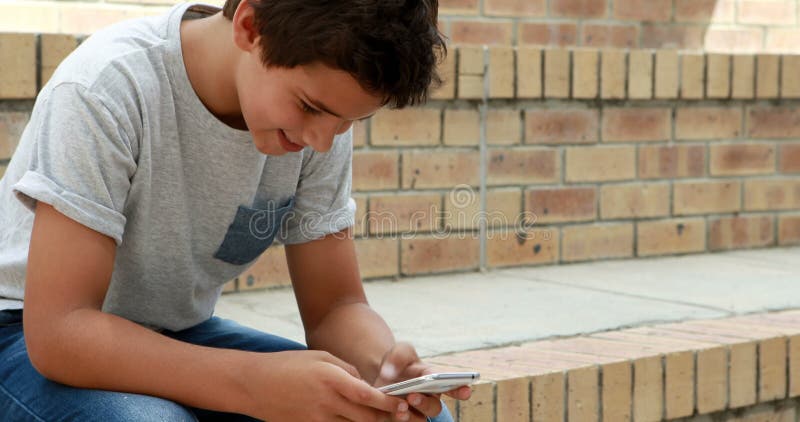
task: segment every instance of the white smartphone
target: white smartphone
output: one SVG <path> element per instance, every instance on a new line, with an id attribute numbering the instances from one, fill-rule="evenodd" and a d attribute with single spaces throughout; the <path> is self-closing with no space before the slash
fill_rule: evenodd
<path id="1" fill-rule="evenodd" d="M 441 373 L 431 374 L 384 386 L 379 388 L 380 391 L 390 395 L 405 395 L 411 393 L 443 393 L 457 388 L 463 386 L 472 384 L 478 380 L 480 376 L 478 372 L 451 372 L 447 373 Z"/>

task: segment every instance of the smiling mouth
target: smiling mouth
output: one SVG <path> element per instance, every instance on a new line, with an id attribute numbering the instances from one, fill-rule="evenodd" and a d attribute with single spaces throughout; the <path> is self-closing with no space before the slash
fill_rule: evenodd
<path id="1" fill-rule="evenodd" d="M 293 152 L 297 152 L 305 148 L 304 146 L 293 142 L 288 138 L 283 130 L 279 128 L 278 135 L 279 141 L 281 145 L 286 151 Z"/>

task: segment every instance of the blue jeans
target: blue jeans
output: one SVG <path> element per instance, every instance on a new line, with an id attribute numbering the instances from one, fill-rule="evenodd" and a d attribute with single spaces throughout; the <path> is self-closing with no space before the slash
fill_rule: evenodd
<path id="1" fill-rule="evenodd" d="M 193 408 L 160 398 L 145 395 L 70 387 L 44 378 L 31 365 L 24 341 L 22 323 L 22 311 L 0 311 L 0 420 L 9 422 L 26 421 L 101 421 L 105 422 L 122 421 L 254 421 L 255 419 L 245 416 Z M 167 331 L 162 334 L 181 341 L 204 346 L 262 352 L 272 352 L 288 350 L 305 350 L 306 346 L 293 341 L 239 325 L 234 321 L 213 317 L 204 322 L 183 331 L 173 332 Z M 429 422 L 453 422 L 447 407 L 443 407 L 443 412 Z"/>

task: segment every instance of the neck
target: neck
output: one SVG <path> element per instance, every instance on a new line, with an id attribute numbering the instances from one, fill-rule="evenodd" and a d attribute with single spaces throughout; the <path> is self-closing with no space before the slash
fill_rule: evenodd
<path id="1" fill-rule="evenodd" d="M 181 44 L 186 71 L 192 87 L 206 108 L 220 120 L 233 128 L 247 130 L 241 114 L 235 80 L 235 71 L 239 51 L 233 42 L 231 32 L 231 22 L 223 17 L 221 12 L 207 18 L 183 21 L 181 25 Z"/>

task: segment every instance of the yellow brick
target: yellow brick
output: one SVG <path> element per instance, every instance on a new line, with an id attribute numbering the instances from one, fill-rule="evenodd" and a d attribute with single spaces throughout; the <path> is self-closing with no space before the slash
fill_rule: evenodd
<path id="1" fill-rule="evenodd" d="M 601 67 L 601 97 L 604 99 L 624 99 L 626 94 L 625 92 L 626 84 L 626 52 L 622 50 L 604 50 L 602 54 Z"/>
<path id="2" fill-rule="evenodd" d="M 670 420 L 682 417 L 691 416 L 694 409 L 694 353 L 691 351 L 668 353 L 665 359 L 665 411 L 666 419 Z"/>
<path id="3" fill-rule="evenodd" d="M 636 184 L 606 185 L 601 186 L 600 201 L 600 214 L 602 219 L 657 217 L 663 217 L 669 215 L 670 209 L 670 188 L 668 184 L 660 183 L 647 184 L 637 183 Z"/>
<path id="4" fill-rule="evenodd" d="M 633 257 L 634 226 L 630 223 L 624 224 L 583 225 L 564 227 L 562 231 L 562 261 L 569 262 L 613 258 Z"/>
<path id="5" fill-rule="evenodd" d="M 722 347 L 714 347 L 707 349 L 698 351 L 697 356 L 697 403 L 698 413 L 705 414 L 716 412 L 724 409 L 727 401 L 728 369 L 728 352 L 726 348 Z"/>
<path id="6" fill-rule="evenodd" d="M 0 112 L 0 160 L 10 159 L 15 151 L 25 127 L 26 126 L 30 116 L 28 112 Z"/>
<path id="7" fill-rule="evenodd" d="M 565 384 L 565 376 L 561 371 L 533 377 L 532 382 L 532 418 L 534 422 L 563 422 L 565 415 L 565 408 L 564 404 L 567 398 L 564 396 Z"/>
<path id="8" fill-rule="evenodd" d="M 760 99 L 771 98 L 777 98 L 779 95 L 778 85 L 779 79 L 780 56 L 774 55 L 762 55 L 757 55 L 756 97 Z"/>
<path id="9" fill-rule="evenodd" d="M 512 145 L 521 143 L 522 131 L 521 127 L 522 121 L 521 113 L 519 110 L 507 109 L 496 109 L 492 108 L 487 113 L 487 121 L 486 125 L 487 135 L 487 143 L 491 145 Z"/>
<path id="10" fill-rule="evenodd" d="M 464 75 L 459 75 L 458 80 L 458 98 L 465 99 L 479 99 L 483 98 L 485 89 L 484 84 L 485 84 L 483 75 L 471 75 L 468 74 Z"/>
<path id="11" fill-rule="evenodd" d="M 800 98 L 800 56 L 794 55 L 784 55 L 782 58 L 781 85 L 781 98 Z"/>
<path id="12" fill-rule="evenodd" d="M 278 286 L 288 286 L 292 284 L 285 257 L 284 246 L 276 244 L 268 248 L 261 256 L 257 258 L 254 264 L 238 277 L 238 291 L 255 290 Z"/>
<path id="13" fill-rule="evenodd" d="M 573 53 L 573 65 L 572 88 L 573 98 L 586 99 L 596 98 L 598 95 L 598 85 L 599 77 L 598 73 L 599 55 L 597 50 L 575 50 Z"/>
<path id="14" fill-rule="evenodd" d="M 542 49 L 526 47 L 519 47 L 517 51 L 517 98 L 540 98 L 542 95 Z"/>
<path id="15" fill-rule="evenodd" d="M 800 396 L 800 336 L 794 335 L 789 338 L 789 364 L 790 368 L 789 391 L 789 397 L 795 397 Z"/>
<path id="16" fill-rule="evenodd" d="M 237 288 L 238 279 L 234 279 L 229 281 L 223 286 L 222 293 L 224 294 L 229 293 L 236 292 L 238 287 Z"/>
<path id="17" fill-rule="evenodd" d="M 356 239 L 355 244 L 361 277 L 365 279 L 383 277 L 393 277 L 398 275 L 399 271 L 398 253 L 399 249 L 399 239 L 386 236 L 381 238 L 365 239 Z"/>
<path id="18" fill-rule="evenodd" d="M 627 422 L 631 421 L 632 385 L 633 374 L 632 373 L 632 366 L 628 361 L 622 362 L 605 364 L 601 367 L 602 375 L 602 420 L 607 421 L 612 421 Z"/>
<path id="19" fill-rule="evenodd" d="M 361 236 L 366 234 L 368 230 L 367 211 L 368 213 L 368 197 L 365 195 L 352 195 L 356 205 L 355 223 L 353 229 L 353 234 L 356 236 Z"/>
<path id="20" fill-rule="evenodd" d="M 59 19 L 57 7 L 49 6 L 42 6 L 41 2 L 29 2 L 25 3 L 13 2 L 0 2 L 0 27 L 2 31 L 7 33 L 26 32 L 49 33 L 58 32 Z"/>
<path id="21" fill-rule="evenodd" d="M 480 115 L 477 110 L 467 109 L 446 109 L 444 113 L 444 132 L 443 136 L 445 145 L 467 146 L 474 145 L 478 145 L 480 141 Z"/>
<path id="22" fill-rule="evenodd" d="M 489 153 L 489 160 L 487 172 L 487 184 L 492 185 L 500 185 L 556 183 L 560 176 L 560 152 L 554 148 L 492 148 Z"/>
<path id="23" fill-rule="evenodd" d="M 705 250 L 706 226 L 704 219 L 672 219 L 657 221 L 639 222 L 637 230 L 637 256 L 647 256 L 699 252 Z"/>
<path id="24" fill-rule="evenodd" d="M 440 76 L 443 82 L 441 86 L 437 89 L 433 90 L 430 94 L 431 99 L 443 100 L 455 98 L 456 76 L 455 68 L 456 62 L 456 50 L 450 50 L 444 60 L 438 64 L 437 68 Z"/>
<path id="25" fill-rule="evenodd" d="M 730 375 L 729 384 L 730 388 L 729 407 L 734 408 L 752 405 L 756 402 L 756 386 L 757 382 L 756 373 L 756 365 L 757 359 L 756 346 L 755 342 L 739 343 L 730 346 Z"/>
<path id="26" fill-rule="evenodd" d="M 628 97 L 631 99 L 648 99 L 652 98 L 653 92 L 653 52 L 650 50 L 632 50 L 629 55 Z"/>
<path id="27" fill-rule="evenodd" d="M 479 184 L 479 156 L 477 151 L 408 151 L 403 153 L 402 160 L 402 189 L 448 188 L 464 184 L 475 186 Z"/>
<path id="28" fill-rule="evenodd" d="M 493 420 L 495 408 L 494 397 L 495 383 L 481 382 L 472 386 L 473 391 L 471 398 L 467 401 L 463 401 L 459 403 L 459 422 L 483 422 Z"/>
<path id="29" fill-rule="evenodd" d="M 432 108 L 408 108 L 400 110 L 381 110 L 371 119 L 371 141 L 372 145 L 393 146 L 426 145 L 435 145 L 439 144 L 441 117 L 441 110 Z"/>
<path id="30" fill-rule="evenodd" d="M 775 164 L 776 148 L 774 144 L 768 143 L 750 143 L 748 144 L 712 144 L 710 147 L 710 162 L 709 164 L 710 174 L 714 176 L 729 175 L 742 175 L 771 174 L 775 172 Z"/>
<path id="31" fill-rule="evenodd" d="M 43 87 L 48 82 L 56 68 L 77 46 L 77 40 L 73 35 L 65 34 L 41 34 L 41 83 Z"/>
<path id="32" fill-rule="evenodd" d="M 489 94 L 490 98 L 514 98 L 514 79 L 515 75 L 514 60 L 514 49 L 511 47 L 492 46 L 489 51 Z"/>
<path id="33" fill-rule="evenodd" d="M 675 113 L 675 140 L 737 139 L 741 134 L 742 120 L 742 109 L 738 107 L 677 107 Z"/>
<path id="34" fill-rule="evenodd" d="M 800 180 L 788 179 L 779 179 L 775 180 L 767 179 L 758 179 L 754 180 L 746 180 L 744 187 L 744 208 L 749 211 L 758 210 L 774 210 L 795 209 L 800 208 Z"/>
<path id="35" fill-rule="evenodd" d="M 681 99 L 702 99 L 704 95 L 704 84 L 705 56 L 702 54 L 696 54 L 686 53 L 681 56 Z"/>
<path id="36" fill-rule="evenodd" d="M 0 165 L 0 180 L 3 177 L 5 172 L 6 172 L 7 166 L 8 165 Z"/>
<path id="37" fill-rule="evenodd" d="M 0 34 L 0 82 L 0 99 L 26 99 L 35 97 L 37 89 L 36 82 L 36 34 Z"/>
<path id="38" fill-rule="evenodd" d="M 399 155 L 397 151 L 375 150 L 359 150 L 354 152 L 352 160 L 352 190 L 357 191 L 381 190 L 390 189 L 397 189 L 399 185 Z"/>
<path id="39" fill-rule="evenodd" d="M 599 420 L 599 395 L 598 386 L 599 370 L 597 366 L 589 366 L 568 371 L 568 397 L 568 421 L 595 421 Z"/>
<path id="40" fill-rule="evenodd" d="M 655 87 L 655 99 L 673 99 L 678 97 L 679 77 L 679 57 L 677 51 L 673 50 L 659 50 L 656 52 Z"/>
<path id="41" fill-rule="evenodd" d="M 758 401 L 763 403 L 784 398 L 786 397 L 787 368 L 786 365 L 787 357 L 786 353 L 787 349 L 786 337 L 778 337 L 761 341 L 758 346 L 759 362 L 759 378 Z"/>
<path id="42" fill-rule="evenodd" d="M 519 422 L 530 422 L 530 406 L 529 402 L 530 380 L 526 377 L 520 377 L 497 382 L 496 416 L 498 421 Z"/>
<path id="43" fill-rule="evenodd" d="M 459 60 L 459 75 L 484 75 L 485 70 L 484 59 L 484 51 L 482 47 L 478 46 L 463 46 L 458 48 Z"/>
<path id="44" fill-rule="evenodd" d="M 673 184 L 673 215 L 681 215 L 732 212 L 739 211 L 741 202 L 741 181 L 713 181 L 711 182 L 682 182 Z"/>
<path id="45" fill-rule="evenodd" d="M 565 181 L 570 182 L 626 180 L 635 178 L 636 151 L 634 147 L 627 146 L 619 147 L 571 147 L 566 149 Z"/>
<path id="46" fill-rule="evenodd" d="M 722 54 L 708 54 L 707 59 L 708 63 L 707 76 L 707 98 L 728 98 L 730 95 L 730 83 L 731 61 L 731 56 Z"/>
<path id="47" fill-rule="evenodd" d="M 414 233 L 438 230 L 438 216 L 441 211 L 441 195 L 437 194 L 405 194 L 371 195 L 369 201 L 370 211 L 368 215 L 369 230 L 371 234 L 382 234 L 402 232 Z"/>
<path id="48" fill-rule="evenodd" d="M 755 56 L 749 55 L 733 55 L 733 69 L 732 98 L 737 99 L 750 99 L 754 98 L 755 92 Z"/>
<path id="49" fill-rule="evenodd" d="M 658 421 L 662 420 L 663 406 L 662 364 L 660 355 L 651 357 L 643 358 L 634 361 L 634 370 L 633 407 L 634 421 Z"/>
<path id="50" fill-rule="evenodd" d="M 487 242 L 487 264 L 491 267 L 502 267 L 541 264 L 552 264 L 557 262 L 559 258 L 559 238 L 557 228 L 537 229 L 525 229 L 526 223 L 521 223 L 517 225 L 523 229 L 493 230 L 489 232 Z"/>
<path id="51" fill-rule="evenodd" d="M 570 52 L 567 50 L 553 50 L 549 49 L 544 51 L 544 64 L 545 68 L 544 83 L 544 96 L 547 98 L 568 98 L 569 94 L 570 64 Z"/>
<path id="52" fill-rule="evenodd" d="M 445 206 L 443 221 L 446 227 L 457 229 L 477 229 L 482 221 L 486 221 L 488 227 L 512 227 L 521 212 L 521 202 L 522 192 L 517 188 L 495 189 L 490 190 L 487 195 L 487 209 L 485 213 L 481 212 L 481 202 L 479 192 L 468 187 L 463 187 L 453 190 L 444 196 Z"/>

